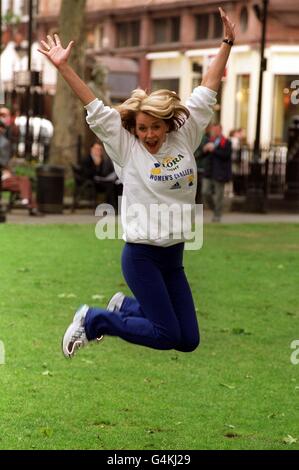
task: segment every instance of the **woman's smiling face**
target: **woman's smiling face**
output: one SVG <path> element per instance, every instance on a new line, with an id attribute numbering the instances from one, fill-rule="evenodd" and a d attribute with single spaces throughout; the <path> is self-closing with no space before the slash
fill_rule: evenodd
<path id="1" fill-rule="evenodd" d="M 143 144 L 148 151 L 152 154 L 156 154 L 159 150 L 166 139 L 166 135 L 168 131 L 168 126 L 164 120 L 152 116 L 143 112 L 138 112 L 136 116 L 136 126 L 135 131 L 136 135 Z"/>

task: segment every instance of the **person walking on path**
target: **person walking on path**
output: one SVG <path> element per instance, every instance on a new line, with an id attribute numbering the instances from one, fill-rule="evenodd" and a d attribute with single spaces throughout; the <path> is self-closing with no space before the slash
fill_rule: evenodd
<path id="1" fill-rule="evenodd" d="M 222 215 L 224 199 L 224 192 L 225 184 L 230 181 L 232 177 L 231 158 L 232 148 L 231 141 L 222 135 L 222 126 L 218 124 L 212 126 L 210 141 L 203 146 L 203 152 L 206 156 L 206 165 L 203 173 L 202 186 L 202 195 L 203 203 L 209 206 L 209 207 L 213 212 L 212 222 L 220 222 Z"/>
<path id="2" fill-rule="evenodd" d="M 114 295 L 105 309 L 84 305 L 79 308 L 63 337 L 62 347 L 65 357 L 72 357 L 78 348 L 87 345 L 89 341 L 100 339 L 105 335 L 117 336 L 132 343 L 160 350 L 174 349 L 185 352 L 193 351 L 199 345 L 199 331 L 192 294 L 183 268 L 184 233 L 179 236 L 176 215 L 181 216 L 180 210 L 185 204 L 194 205 L 196 189 L 196 165 L 194 153 L 212 116 L 217 93 L 235 37 L 235 26 L 221 8 L 220 10 L 225 36 L 218 53 L 202 81 L 201 85 L 195 89 L 184 107 L 176 93 L 166 90 L 160 90 L 147 95 L 142 89 L 134 90 L 130 98 L 116 109 L 106 106 L 100 101 L 67 63 L 73 44 L 72 40 L 64 50 L 58 35 L 47 36 L 47 41 L 42 41 L 40 51 L 51 61 L 85 106 L 89 126 L 104 145 L 124 186 L 121 212 L 125 243 L 122 255 L 122 268 L 124 276 L 134 296 L 129 298 L 119 292 Z M 176 207 L 178 214 L 174 213 L 171 226 L 156 230 L 157 221 L 147 215 L 153 204 Z M 133 216 L 129 209 L 137 202 L 143 209 Z"/>

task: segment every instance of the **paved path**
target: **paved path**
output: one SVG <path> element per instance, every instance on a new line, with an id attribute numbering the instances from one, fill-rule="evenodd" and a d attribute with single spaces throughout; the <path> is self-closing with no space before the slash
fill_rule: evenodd
<path id="1" fill-rule="evenodd" d="M 96 224 L 99 218 L 94 215 L 91 210 L 79 210 L 73 214 L 68 210 L 65 210 L 63 214 L 48 214 L 43 217 L 31 217 L 27 215 L 27 211 L 20 209 L 16 209 L 12 211 L 12 213 L 7 215 L 7 224 L 29 224 L 34 225 L 57 224 Z M 299 214 L 289 213 L 275 213 L 259 214 L 235 212 L 228 212 L 223 215 L 222 223 L 232 224 L 239 223 L 299 223 Z M 209 211 L 205 211 L 204 216 L 204 223 L 210 223 L 211 219 L 211 214 Z"/>

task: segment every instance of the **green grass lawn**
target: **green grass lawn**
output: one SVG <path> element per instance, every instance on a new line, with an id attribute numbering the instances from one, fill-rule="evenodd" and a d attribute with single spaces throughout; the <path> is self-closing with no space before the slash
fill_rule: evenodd
<path id="1" fill-rule="evenodd" d="M 202 344 L 195 352 L 186 354 L 173 351 L 157 351 L 127 343 L 117 338 L 106 337 L 102 343 L 89 345 L 72 360 L 66 360 L 61 353 L 61 338 L 77 307 L 82 303 L 104 306 L 114 292 L 120 290 L 129 293 L 120 271 L 120 257 L 123 241 L 97 241 L 93 226 L 0 226 L 0 339 L 5 345 L 5 364 L 0 366 L 0 449 L 295 449 L 299 449 L 299 365 L 292 365 L 290 343 L 299 337 L 299 307 L 298 303 L 299 267 L 299 225 L 220 225 L 206 226 L 203 250 L 185 252 L 185 267 L 193 291 L 201 328 Z"/>

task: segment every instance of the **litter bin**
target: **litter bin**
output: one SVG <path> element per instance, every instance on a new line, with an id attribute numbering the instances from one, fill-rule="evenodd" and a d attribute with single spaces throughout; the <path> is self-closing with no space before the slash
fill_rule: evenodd
<path id="1" fill-rule="evenodd" d="M 36 168 L 37 184 L 37 203 L 39 211 L 46 213 L 54 213 L 56 214 L 63 213 L 64 180 L 64 167 L 47 165 L 43 165 Z"/>

